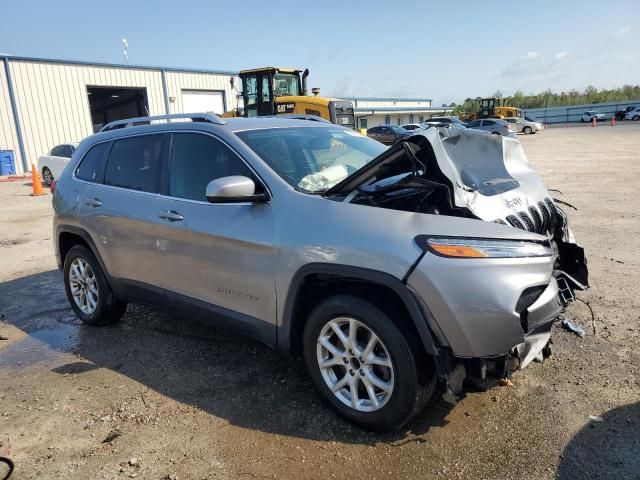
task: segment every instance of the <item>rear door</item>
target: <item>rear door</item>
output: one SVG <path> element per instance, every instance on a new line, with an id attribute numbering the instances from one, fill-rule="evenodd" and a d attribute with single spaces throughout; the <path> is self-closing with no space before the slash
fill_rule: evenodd
<path id="1" fill-rule="evenodd" d="M 210 204 L 205 197 L 206 185 L 213 179 L 235 175 L 248 176 L 256 182 L 257 192 L 264 187 L 261 181 L 240 157 L 225 142 L 205 132 L 180 132 L 172 134 L 166 190 L 157 206 L 158 214 L 168 216 L 161 223 L 159 235 L 166 249 L 161 268 L 163 272 L 162 285 L 166 288 L 169 300 L 180 302 L 204 302 L 203 308 L 210 306 L 221 307 L 224 311 L 240 313 L 238 322 L 247 323 L 243 327 L 267 328 L 270 334 L 275 335 L 275 283 L 274 278 L 275 250 L 273 243 L 273 224 L 271 204 L 233 203 Z"/>
<path id="2" fill-rule="evenodd" d="M 135 286 L 149 288 L 164 297 L 164 291 L 158 287 L 163 273 L 160 267 L 162 252 L 157 243 L 159 226 L 162 221 L 158 216 L 158 193 L 160 189 L 164 159 L 166 155 L 168 134 L 149 134 L 121 138 L 110 142 L 105 170 L 94 175 L 96 181 L 86 191 L 81 201 L 79 215 L 81 221 L 90 233 L 111 276 L 130 285 L 130 292 L 135 292 Z M 84 174 L 91 176 L 91 172 L 82 172 L 84 158 L 75 174 L 79 177 Z"/>

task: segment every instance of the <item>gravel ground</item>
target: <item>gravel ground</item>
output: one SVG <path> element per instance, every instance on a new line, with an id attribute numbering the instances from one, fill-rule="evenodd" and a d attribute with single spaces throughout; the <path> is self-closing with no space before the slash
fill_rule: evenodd
<path id="1" fill-rule="evenodd" d="M 550 187 L 563 192 L 554 194 L 579 208 L 569 212 L 574 233 L 586 248 L 589 257 L 592 289 L 580 295 L 594 310 L 597 330 L 594 336 L 588 306 L 573 303 L 568 314 L 588 332 L 583 339 L 556 327 L 551 358 L 514 375 L 512 387 L 497 387 L 483 393 L 471 393 L 453 408 L 435 400 L 402 434 L 374 435 L 349 426 L 324 405 L 305 375 L 302 362 L 232 333 L 207 327 L 195 321 L 131 305 L 121 324 L 96 329 L 81 325 L 68 306 L 52 253 L 50 225 L 50 196 L 31 198 L 29 183 L 0 183 L 0 335 L 8 339 L 0 341 L 0 453 L 12 457 L 18 466 L 13 478 L 138 478 L 161 479 L 268 478 L 285 479 L 328 478 L 373 479 L 379 478 L 526 479 L 640 478 L 640 354 L 638 350 L 640 310 L 639 283 L 640 230 L 638 186 L 640 179 L 640 125 L 619 125 L 615 127 L 552 129 L 520 138 L 529 157 Z"/>

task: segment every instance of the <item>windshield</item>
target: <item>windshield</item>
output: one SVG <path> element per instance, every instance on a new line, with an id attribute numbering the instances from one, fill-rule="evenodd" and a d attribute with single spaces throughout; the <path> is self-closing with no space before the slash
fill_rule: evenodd
<path id="1" fill-rule="evenodd" d="M 274 88 L 274 96 L 300 96 L 299 83 L 299 78 L 298 74 L 294 74 L 276 73 L 273 80 Z"/>
<path id="2" fill-rule="evenodd" d="M 352 130 L 330 127 L 291 127 L 237 132 L 236 134 L 281 177 L 289 184 L 295 188 L 306 192 L 321 193 L 329 189 L 385 151 L 387 147 Z"/>

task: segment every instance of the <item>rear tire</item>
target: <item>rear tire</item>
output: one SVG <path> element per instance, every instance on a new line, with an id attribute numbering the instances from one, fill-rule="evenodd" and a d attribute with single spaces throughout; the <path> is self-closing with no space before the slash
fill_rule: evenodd
<path id="1" fill-rule="evenodd" d="M 42 178 L 46 186 L 51 186 L 52 182 L 54 178 L 51 172 L 48 168 L 49 167 L 44 167 L 42 170 Z"/>
<path id="2" fill-rule="evenodd" d="M 116 323 L 124 314 L 127 304 L 117 298 L 108 283 L 106 277 L 93 253 L 83 245 L 74 245 L 66 255 L 63 268 L 65 288 L 68 300 L 75 313 L 84 323 L 96 326 Z"/>
<path id="3" fill-rule="evenodd" d="M 379 431 L 399 429 L 420 412 L 433 393 L 435 385 L 435 375 L 431 374 L 425 386 L 420 383 L 418 356 L 410 341 L 385 313 L 372 304 L 362 299 L 347 295 L 336 295 L 325 300 L 313 310 L 305 327 L 303 337 L 304 359 L 312 381 L 328 403 L 342 416 L 351 422 L 365 429 Z M 337 334 L 336 327 L 342 332 L 342 337 Z"/>

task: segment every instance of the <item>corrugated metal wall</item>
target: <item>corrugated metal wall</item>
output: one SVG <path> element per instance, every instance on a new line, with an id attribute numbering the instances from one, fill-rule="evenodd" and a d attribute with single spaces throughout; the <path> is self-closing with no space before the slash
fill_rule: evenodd
<path id="1" fill-rule="evenodd" d="M 87 90 L 87 86 L 132 87 L 146 88 L 150 116 L 182 112 L 182 89 L 223 91 L 227 108 L 235 106 L 235 91 L 232 95 L 229 75 L 200 72 L 165 71 L 168 98 L 173 97 L 174 101 L 169 103 L 170 112 L 166 112 L 161 69 L 118 66 L 106 66 L 8 58 L 24 144 L 27 164 L 35 163 L 40 155 L 46 154 L 56 144 L 79 141 L 93 133 Z M 18 172 L 23 170 L 3 65 L 0 81 L 0 149 L 14 149 Z"/>
<path id="2" fill-rule="evenodd" d="M 624 110 L 627 106 L 640 105 L 640 100 L 610 102 L 595 104 L 589 104 L 531 109 L 523 109 L 524 115 L 535 118 L 544 123 L 552 124 L 557 123 L 581 122 L 582 113 L 592 110 L 596 110 L 606 115 L 607 119 L 611 119 L 616 111 Z"/>
<path id="3" fill-rule="evenodd" d="M 218 91 L 223 92 L 223 96 L 225 105 L 225 111 L 236 107 L 236 92 L 231 90 L 230 83 L 230 76 L 222 75 L 216 75 L 204 73 L 190 73 L 170 71 L 166 73 L 166 82 L 169 99 L 169 113 L 183 113 L 182 94 L 182 90 L 197 90 Z"/>
<path id="4" fill-rule="evenodd" d="M 4 63 L 0 61 L 0 150 L 13 150 L 16 163 L 16 165 L 20 170 L 22 163 L 22 159 L 20 155 L 18 139 L 9 95 L 8 84 L 5 72 Z"/>

